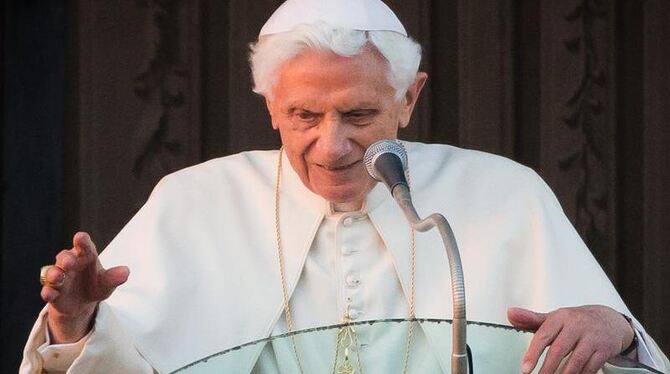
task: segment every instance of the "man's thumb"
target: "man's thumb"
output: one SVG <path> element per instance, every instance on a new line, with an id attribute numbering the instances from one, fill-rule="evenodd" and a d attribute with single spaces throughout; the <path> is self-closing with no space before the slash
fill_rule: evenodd
<path id="1" fill-rule="evenodd" d="M 547 313 L 540 313 L 529 310 L 523 308 L 513 307 L 507 309 L 507 317 L 511 324 L 515 327 L 519 329 L 535 331 L 540 327 L 547 317 Z"/>
<path id="2" fill-rule="evenodd" d="M 103 280 L 104 286 L 110 290 L 126 282 L 128 278 L 130 273 L 130 269 L 126 266 L 118 266 L 106 270 L 103 276 Z"/>

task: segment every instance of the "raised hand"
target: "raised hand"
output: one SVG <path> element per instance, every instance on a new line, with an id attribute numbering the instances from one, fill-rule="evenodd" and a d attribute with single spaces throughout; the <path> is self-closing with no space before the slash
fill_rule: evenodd
<path id="1" fill-rule="evenodd" d="M 42 299 L 48 303 L 48 324 L 52 343 L 69 343 L 78 341 L 90 331 L 96 308 L 99 302 L 110 296 L 116 287 L 127 281 L 129 274 L 129 268 L 124 266 L 114 267 L 106 270 L 101 265 L 95 245 L 87 233 L 79 232 L 73 236 L 73 248 L 61 251 L 56 257 L 55 265 L 48 267 L 43 277 L 44 283 L 41 292 Z"/>
<path id="2" fill-rule="evenodd" d="M 550 313 L 539 313 L 520 308 L 508 308 L 508 319 L 515 327 L 536 332 L 522 361 L 522 373 L 529 373 L 534 369 L 545 348 L 549 348 L 539 374 L 555 373 L 564 358 L 570 355 L 563 368 L 562 373 L 595 373 L 604 366 L 605 362 L 617 355 L 630 345 L 634 336 L 634 330 L 623 316 L 609 307 L 598 305 L 591 305 L 571 308 L 562 308 Z"/>

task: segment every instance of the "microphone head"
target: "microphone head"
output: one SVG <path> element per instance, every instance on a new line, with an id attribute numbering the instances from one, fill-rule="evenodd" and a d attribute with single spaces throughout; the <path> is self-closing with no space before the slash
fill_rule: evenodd
<path id="1" fill-rule="evenodd" d="M 366 151 L 364 156 L 364 160 L 367 172 L 374 179 L 378 181 L 383 181 L 381 177 L 376 170 L 375 163 L 378 157 L 384 154 L 395 154 L 401 161 L 403 170 L 407 169 L 407 155 L 404 147 L 399 140 L 384 139 L 376 142 L 369 146 Z"/>

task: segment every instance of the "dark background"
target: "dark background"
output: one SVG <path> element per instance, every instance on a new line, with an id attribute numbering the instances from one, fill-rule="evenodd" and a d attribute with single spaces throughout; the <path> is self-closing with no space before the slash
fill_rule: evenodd
<path id="1" fill-rule="evenodd" d="M 2 172 L 1 337 L 2 345 L 1 372 L 16 372 L 20 351 L 40 306 L 38 267 L 51 262 L 58 251 L 69 246 L 73 232 L 86 229 L 102 248 L 141 205 L 160 176 L 188 165 L 241 150 L 278 147 L 278 137 L 272 131 L 261 99 L 251 93 L 246 51 L 263 22 L 281 1 L 213 0 L 70 0 L 66 1 L 6 0 L 2 7 Z M 556 192 L 565 210 L 635 315 L 641 320 L 666 353 L 670 352 L 670 282 L 666 276 L 670 268 L 670 196 L 666 191 L 670 181 L 670 60 L 670 0 L 442 0 L 408 1 L 388 1 L 410 32 L 425 47 L 423 68 L 430 76 L 411 125 L 401 136 L 413 140 L 448 143 L 505 155 L 536 169 Z"/>

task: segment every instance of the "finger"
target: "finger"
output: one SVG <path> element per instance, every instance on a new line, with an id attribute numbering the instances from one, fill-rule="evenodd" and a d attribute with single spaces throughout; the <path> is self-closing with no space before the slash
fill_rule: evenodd
<path id="1" fill-rule="evenodd" d="M 527 351 L 522 361 L 522 366 L 521 368 L 523 373 L 530 373 L 535 367 L 539 358 L 546 348 L 546 347 L 550 345 L 562 330 L 562 323 L 555 319 L 547 319 L 543 325 L 535 332 Z"/>
<path id="2" fill-rule="evenodd" d="M 565 364 L 562 374 L 577 374 L 582 373 L 588 362 L 595 351 L 595 347 L 591 342 L 579 341 L 576 346 L 566 364 Z"/>
<path id="3" fill-rule="evenodd" d="M 98 253 L 95 245 L 88 234 L 84 232 L 78 232 L 73 237 L 73 248 L 69 251 L 74 255 L 76 262 L 73 268 L 78 271 L 83 269 L 98 260 Z M 91 275 L 95 274 L 96 269 L 95 267 L 90 267 Z"/>
<path id="4" fill-rule="evenodd" d="M 566 332 L 566 330 L 563 330 L 551 343 L 544 361 L 539 373 L 542 374 L 552 374 L 556 372 L 563 359 L 566 358 L 575 347 L 578 339 L 576 334 Z"/>
<path id="5" fill-rule="evenodd" d="M 55 265 L 62 270 L 66 272 L 73 270 L 77 270 L 77 269 L 82 266 L 78 264 L 79 260 L 72 250 L 65 249 L 61 251 L 56 255 L 56 260 Z"/>
<path id="6" fill-rule="evenodd" d="M 56 289 L 60 288 L 65 282 L 66 275 L 62 268 L 57 265 L 55 266 L 50 266 L 47 271 L 45 275 L 45 281 L 44 286 Z"/>
<path id="7" fill-rule="evenodd" d="M 102 275 L 101 283 L 103 287 L 110 291 L 122 284 L 126 282 L 128 278 L 130 273 L 130 269 L 126 266 L 118 266 L 106 270 Z"/>
<path id="8" fill-rule="evenodd" d="M 582 373 L 589 374 L 594 374 L 598 372 L 604 365 L 608 358 L 605 354 L 599 351 L 595 351 L 585 366 Z"/>
<path id="9" fill-rule="evenodd" d="M 51 303 L 55 301 L 60 295 L 60 291 L 50 287 L 43 287 L 41 290 L 40 295 L 43 300 L 48 303 Z"/>
<path id="10" fill-rule="evenodd" d="M 520 329 L 535 331 L 543 324 L 546 319 L 548 314 L 542 313 L 534 312 L 530 310 L 522 308 L 513 307 L 507 309 L 507 315 L 508 319 L 513 326 Z"/>
<path id="11" fill-rule="evenodd" d="M 95 245 L 88 233 L 84 232 L 77 232 L 73 238 L 73 249 L 76 255 L 83 257 L 91 255 L 97 256 L 97 250 Z"/>

